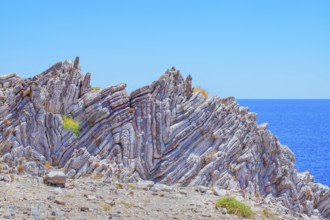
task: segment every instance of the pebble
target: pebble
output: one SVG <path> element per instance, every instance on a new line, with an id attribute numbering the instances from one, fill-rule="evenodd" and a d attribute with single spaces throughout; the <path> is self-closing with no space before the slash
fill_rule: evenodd
<path id="1" fill-rule="evenodd" d="M 88 201 L 91 201 L 96 199 L 96 196 L 92 195 L 88 195 L 87 198 Z"/>
<path id="2" fill-rule="evenodd" d="M 47 199 L 50 200 L 55 200 L 55 196 L 48 196 Z"/>
<path id="3" fill-rule="evenodd" d="M 113 200 L 104 200 L 105 203 L 111 206 L 114 206 L 115 205 L 115 201 Z"/>
<path id="4" fill-rule="evenodd" d="M 56 195 L 62 194 L 62 189 L 57 187 L 58 188 L 52 189 L 54 190 L 49 190 L 49 192 L 51 192 L 55 194 Z"/>
<path id="5" fill-rule="evenodd" d="M 187 195 L 188 194 L 186 190 L 181 189 L 180 188 L 179 193 L 183 195 Z"/>
<path id="6" fill-rule="evenodd" d="M 88 212 L 90 209 L 87 207 L 80 207 L 80 211 L 84 212 Z"/>
<path id="7" fill-rule="evenodd" d="M 67 204 L 65 202 L 61 200 L 55 199 L 54 203 L 61 205 L 63 205 L 63 206 Z"/>

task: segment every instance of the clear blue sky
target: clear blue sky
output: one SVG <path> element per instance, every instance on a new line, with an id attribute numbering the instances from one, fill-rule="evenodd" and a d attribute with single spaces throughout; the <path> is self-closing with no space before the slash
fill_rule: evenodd
<path id="1" fill-rule="evenodd" d="M 30 1 L 2 0 L 0 4 L 0 74 L 15 72 L 24 77 L 29 77 L 41 72 L 56 62 L 80 56 L 83 72 L 91 71 L 93 85 L 102 87 L 122 82 L 126 82 L 130 91 L 152 82 L 172 66 L 176 66 L 185 76 L 192 74 L 194 84 L 206 88 L 210 94 L 222 97 L 233 96 L 240 98 L 330 98 L 330 1 L 308 0 L 277 0 L 197 1 L 189 0 L 161 1 L 126 0 L 107 1 Z"/>

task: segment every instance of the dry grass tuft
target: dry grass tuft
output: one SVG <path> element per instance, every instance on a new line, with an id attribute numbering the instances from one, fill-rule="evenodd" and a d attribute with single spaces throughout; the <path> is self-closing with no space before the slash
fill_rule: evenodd
<path id="1" fill-rule="evenodd" d="M 23 165 L 18 165 L 17 167 L 17 171 L 20 173 L 24 172 L 25 169 Z"/>
<path id="2" fill-rule="evenodd" d="M 103 203 L 102 202 L 101 207 L 104 211 L 111 211 L 112 208 L 109 204 Z"/>
<path id="3" fill-rule="evenodd" d="M 98 180 L 104 177 L 105 176 L 101 173 L 98 173 L 94 175 L 93 179 Z"/>
<path id="4" fill-rule="evenodd" d="M 312 199 L 313 195 L 312 197 L 312 193 L 310 189 L 311 188 L 306 188 L 305 195 L 308 200 Z"/>
<path id="5" fill-rule="evenodd" d="M 210 152 L 207 154 L 202 156 L 201 161 L 201 167 L 202 169 L 208 164 L 213 161 L 217 158 L 216 154 L 214 152 Z"/>
<path id="6" fill-rule="evenodd" d="M 158 80 L 162 80 L 168 78 L 169 75 L 168 74 L 164 74 L 160 76 Z"/>
<path id="7" fill-rule="evenodd" d="M 131 208 L 135 206 L 136 205 L 132 202 L 124 201 L 120 201 L 119 203 L 127 207 L 127 208 Z"/>
<path id="8" fill-rule="evenodd" d="M 263 217 L 267 218 L 268 219 L 277 219 L 274 214 L 270 212 L 266 207 L 264 210 L 263 208 L 261 215 L 262 213 Z"/>
<path id="9" fill-rule="evenodd" d="M 46 161 L 44 165 L 44 170 L 48 171 L 52 169 L 53 167 L 50 161 Z"/>
<path id="10" fill-rule="evenodd" d="M 193 90 L 194 93 L 200 92 L 205 98 L 208 98 L 208 92 L 204 89 L 198 86 L 196 87 L 194 87 Z"/>
<path id="11" fill-rule="evenodd" d="M 18 163 L 20 163 L 20 164 L 24 162 L 25 160 L 26 162 L 26 157 L 21 157 L 19 158 L 18 159 Z"/>
<path id="12" fill-rule="evenodd" d="M 64 197 L 67 198 L 74 198 L 74 195 L 70 194 L 65 194 Z"/>
<path id="13" fill-rule="evenodd" d="M 127 186 L 128 188 L 133 189 L 137 189 L 137 184 L 133 183 L 128 183 Z"/>
<path id="14" fill-rule="evenodd" d="M 15 178 L 13 174 L 10 175 L 11 181 L 12 182 L 14 182 Z"/>
<path id="15" fill-rule="evenodd" d="M 11 120 L 7 119 L 4 121 L 5 126 L 6 125 L 7 126 L 11 124 Z"/>

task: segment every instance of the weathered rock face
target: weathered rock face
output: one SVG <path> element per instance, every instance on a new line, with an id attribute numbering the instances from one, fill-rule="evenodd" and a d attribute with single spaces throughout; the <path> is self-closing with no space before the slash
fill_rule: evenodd
<path id="1" fill-rule="evenodd" d="M 32 78 L 22 79 L 14 74 L 0 77 L 0 161 L 15 166 L 29 160 L 37 161 L 41 171 L 46 160 L 54 165 L 64 169 L 68 176 L 77 178 L 84 174 L 101 175 L 105 178 L 116 176 L 123 181 L 133 182 L 140 178 L 166 184 L 197 185 L 213 186 L 230 190 L 244 190 L 251 198 L 270 195 L 282 201 L 284 205 L 294 210 L 311 214 L 316 208 L 325 217 L 330 217 L 330 191 L 328 187 L 315 183 L 309 173 L 298 173 L 294 166 L 295 158 L 289 148 L 280 144 L 276 137 L 267 130 L 267 125 L 257 125 L 256 114 L 248 112 L 247 108 L 239 106 L 232 97 L 222 99 L 218 97 L 206 97 L 198 92 L 193 92 L 191 75 L 186 79 L 174 68 L 169 70 L 156 81 L 129 94 L 125 90 L 125 84 L 107 87 L 99 91 L 91 91 L 90 74 L 82 75 L 79 65 L 79 57 L 73 62 L 67 61 L 56 64 L 46 71 Z M 80 122 L 80 132 L 77 138 L 70 130 L 63 128 L 63 114 Z"/>

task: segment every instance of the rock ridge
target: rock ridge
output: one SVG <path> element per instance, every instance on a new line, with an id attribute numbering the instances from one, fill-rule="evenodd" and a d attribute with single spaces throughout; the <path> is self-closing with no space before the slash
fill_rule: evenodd
<path id="1" fill-rule="evenodd" d="M 298 172 L 295 168 L 295 157 L 289 148 L 280 144 L 279 140 L 267 128 L 267 124 L 258 125 L 255 113 L 249 112 L 247 108 L 238 105 L 233 97 L 223 98 L 204 95 L 193 90 L 191 76 L 184 78 L 178 69 L 172 68 L 151 84 L 127 94 L 125 83 L 104 88 L 95 92 L 90 85 L 91 73 L 82 74 L 78 57 L 73 61 L 66 61 L 57 63 L 45 71 L 32 78 L 24 79 L 14 74 L 0 76 L 0 163 L 5 163 L 12 167 L 29 165 L 32 174 L 39 175 L 46 172 L 46 163 L 61 169 L 71 178 L 78 178 L 85 175 L 98 176 L 106 180 L 115 177 L 124 182 L 135 182 L 142 179 L 168 185 L 177 184 L 184 186 L 200 185 L 236 191 L 243 191 L 249 199 L 270 196 L 279 201 L 285 206 L 292 210 L 310 215 L 317 210 L 323 217 L 330 218 L 330 191 L 328 187 L 316 182 L 309 172 Z M 72 118 L 80 123 L 80 131 L 78 136 L 63 127 L 63 115 Z"/>

